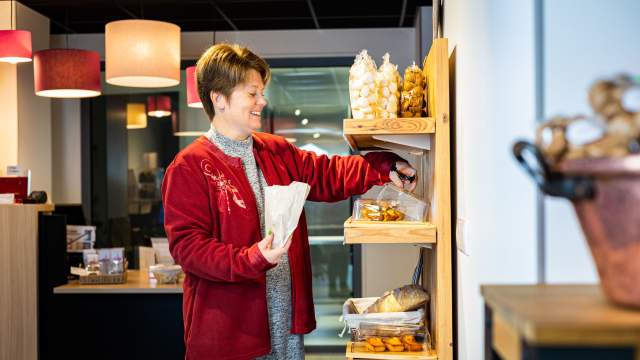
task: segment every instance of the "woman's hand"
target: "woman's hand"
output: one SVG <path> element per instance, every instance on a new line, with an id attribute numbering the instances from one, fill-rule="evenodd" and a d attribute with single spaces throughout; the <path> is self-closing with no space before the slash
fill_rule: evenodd
<path id="1" fill-rule="evenodd" d="M 258 247 L 260 251 L 267 261 L 273 264 L 277 264 L 282 255 L 286 254 L 291 244 L 291 236 L 288 238 L 284 247 L 277 247 L 272 249 L 272 244 L 274 236 L 270 230 L 269 234 L 258 243 Z"/>
<path id="2" fill-rule="evenodd" d="M 404 188 L 405 184 L 409 185 L 408 191 L 413 192 L 416 187 L 417 183 L 417 171 L 406 162 L 402 161 L 397 161 L 392 168 L 389 177 L 394 184 L 400 188 Z"/>

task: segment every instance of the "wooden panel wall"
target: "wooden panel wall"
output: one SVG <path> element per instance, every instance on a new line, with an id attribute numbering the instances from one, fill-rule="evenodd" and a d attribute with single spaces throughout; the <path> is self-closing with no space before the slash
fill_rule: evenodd
<path id="1" fill-rule="evenodd" d="M 38 232 L 38 212 L 43 211 L 53 211 L 53 205 L 0 205 L 0 360 L 36 360 L 38 339 L 37 334 L 37 254 Z"/>

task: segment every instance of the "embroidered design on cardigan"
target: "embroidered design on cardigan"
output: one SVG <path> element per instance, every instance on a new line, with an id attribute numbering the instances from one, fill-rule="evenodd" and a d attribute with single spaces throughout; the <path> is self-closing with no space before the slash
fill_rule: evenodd
<path id="1" fill-rule="evenodd" d="M 215 175 L 213 172 L 213 165 L 206 159 L 201 160 L 201 168 L 204 175 L 213 181 L 217 188 L 218 192 L 218 206 L 222 209 L 226 208 L 228 214 L 231 213 L 229 197 L 230 192 L 234 203 L 240 207 L 246 209 L 245 201 L 241 198 L 239 190 L 225 176 L 219 169 Z"/>

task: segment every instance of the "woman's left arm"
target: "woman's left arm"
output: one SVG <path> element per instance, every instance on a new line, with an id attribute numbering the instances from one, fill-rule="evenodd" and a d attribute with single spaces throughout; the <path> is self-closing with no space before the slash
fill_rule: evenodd
<path id="1" fill-rule="evenodd" d="M 301 181 L 309 184 L 311 189 L 307 199 L 314 201 L 332 202 L 343 200 L 351 196 L 362 194 L 375 185 L 382 185 L 390 181 L 390 173 L 396 162 L 407 163 L 402 157 L 390 152 L 371 152 L 363 156 L 358 155 L 348 156 L 334 156 L 330 157 L 303 150 L 291 145 L 301 177 Z"/>

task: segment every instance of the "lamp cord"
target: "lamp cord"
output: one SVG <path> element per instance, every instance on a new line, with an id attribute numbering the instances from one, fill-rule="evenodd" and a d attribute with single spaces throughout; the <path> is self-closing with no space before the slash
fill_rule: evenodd
<path id="1" fill-rule="evenodd" d="M 16 0 L 11 0 L 10 3 L 10 29 L 13 30 L 14 30 L 13 19 L 13 2 Z"/>
<path id="2" fill-rule="evenodd" d="M 69 32 L 68 21 L 69 23 L 68 16 L 68 8 L 65 8 L 65 28 L 66 26 L 65 33 L 65 48 L 68 49 L 69 47 L 69 42 L 68 35 L 69 37 Z"/>

